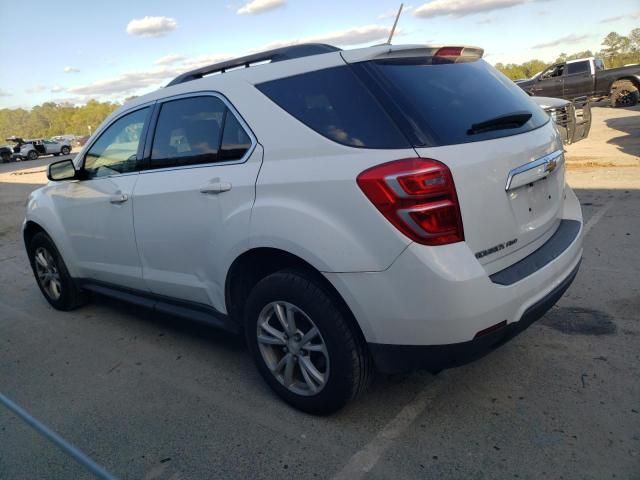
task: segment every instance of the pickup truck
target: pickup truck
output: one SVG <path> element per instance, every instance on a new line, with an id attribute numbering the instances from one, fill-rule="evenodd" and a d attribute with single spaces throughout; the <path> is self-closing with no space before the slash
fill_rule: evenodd
<path id="1" fill-rule="evenodd" d="M 562 98 L 570 100 L 584 96 L 595 99 L 610 98 L 612 107 L 627 107 L 636 105 L 639 99 L 640 81 L 640 65 L 634 65 L 610 69 L 606 69 L 603 61 L 598 58 L 591 57 L 554 64 L 529 79 L 515 82 L 530 95 Z"/>
<path id="2" fill-rule="evenodd" d="M 560 134 L 564 144 L 571 144 L 587 138 L 591 127 L 591 110 L 588 98 L 584 97 L 578 98 L 571 101 L 556 98 L 546 97 L 533 97 L 533 99 L 551 118 L 555 123 L 556 127 Z"/>

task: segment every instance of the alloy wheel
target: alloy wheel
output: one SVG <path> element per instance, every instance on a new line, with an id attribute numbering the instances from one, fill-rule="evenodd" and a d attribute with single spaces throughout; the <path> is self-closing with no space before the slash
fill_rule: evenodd
<path id="1" fill-rule="evenodd" d="M 259 316 L 256 331 L 259 350 L 266 365 L 274 377 L 286 388 L 293 393 L 304 396 L 310 396 L 319 393 L 327 383 L 330 372 L 329 356 L 325 342 L 318 328 L 308 315 L 295 305 L 284 301 L 276 301 L 270 303 L 263 308 Z"/>
<path id="2" fill-rule="evenodd" d="M 62 293 L 62 284 L 60 274 L 55 261 L 50 252 L 45 247 L 38 247 L 35 252 L 34 259 L 38 281 L 49 298 L 53 300 L 58 300 Z"/>

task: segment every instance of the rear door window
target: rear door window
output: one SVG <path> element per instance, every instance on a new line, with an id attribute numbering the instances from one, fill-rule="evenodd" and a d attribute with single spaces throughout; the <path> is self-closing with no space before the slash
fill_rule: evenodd
<path id="1" fill-rule="evenodd" d="M 151 169 L 213 163 L 241 159 L 251 147 L 251 139 L 234 114 L 220 98 L 211 95 L 185 98 L 168 101 L 162 104 L 154 134 L 150 160 Z"/>
<path id="2" fill-rule="evenodd" d="M 523 133 L 537 128 L 549 122 L 549 117 L 513 82 L 482 60 L 462 63 L 433 64 L 425 59 L 400 59 L 354 64 L 353 68 L 380 100 L 416 147 L 449 145 L 493 139 Z"/>
<path id="3" fill-rule="evenodd" d="M 583 61 L 579 62 L 567 63 L 567 75 L 577 74 L 582 73 L 590 72 L 590 65 L 589 61 Z"/>
<path id="4" fill-rule="evenodd" d="M 356 147 L 385 149 L 406 148 L 410 145 L 407 140 L 372 94 L 358 79 L 349 66 L 345 65 L 274 80 L 259 84 L 257 88 L 284 110 L 310 128 L 327 138 L 341 144 Z"/>

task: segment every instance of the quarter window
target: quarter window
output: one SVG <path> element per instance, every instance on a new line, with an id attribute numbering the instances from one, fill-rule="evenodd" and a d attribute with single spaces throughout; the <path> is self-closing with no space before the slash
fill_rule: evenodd
<path id="1" fill-rule="evenodd" d="M 256 86 L 259 90 L 284 110 L 313 130 L 335 142 L 354 147 L 389 149 L 396 148 L 409 148 L 409 143 L 375 98 L 359 80 L 348 66 L 340 66 L 306 73 L 262 83 Z"/>
<path id="2" fill-rule="evenodd" d="M 88 178 L 92 178 L 135 171 L 137 166 L 137 155 L 145 121 L 149 111 L 148 107 L 126 115 L 117 120 L 106 129 L 91 147 L 85 156 L 84 169 Z"/>
<path id="3" fill-rule="evenodd" d="M 175 100 L 164 103 L 161 108 L 154 136 L 150 162 L 150 169 L 211 163 L 242 158 L 251 145 L 251 140 L 234 115 L 219 98 L 211 96 L 203 96 Z"/>

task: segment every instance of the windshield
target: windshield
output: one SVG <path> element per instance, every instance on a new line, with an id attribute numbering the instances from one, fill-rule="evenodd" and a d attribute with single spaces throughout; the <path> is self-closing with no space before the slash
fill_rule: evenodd
<path id="1" fill-rule="evenodd" d="M 356 64 L 354 68 L 400 125 L 415 146 L 437 146 L 472 142 L 491 139 L 528 132 L 545 124 L 550 119 L 519 87 L 484 61 L 433 65 L 421 59 L 403 59 L 371 62 Z M 519 115 L 518 121 L 502 121 L 496 123 L 495 119 L 513 119 L 513 115 Z M 491 121 L 490 127 L 477 129 L 478 125 L 483 125 Z"/>

